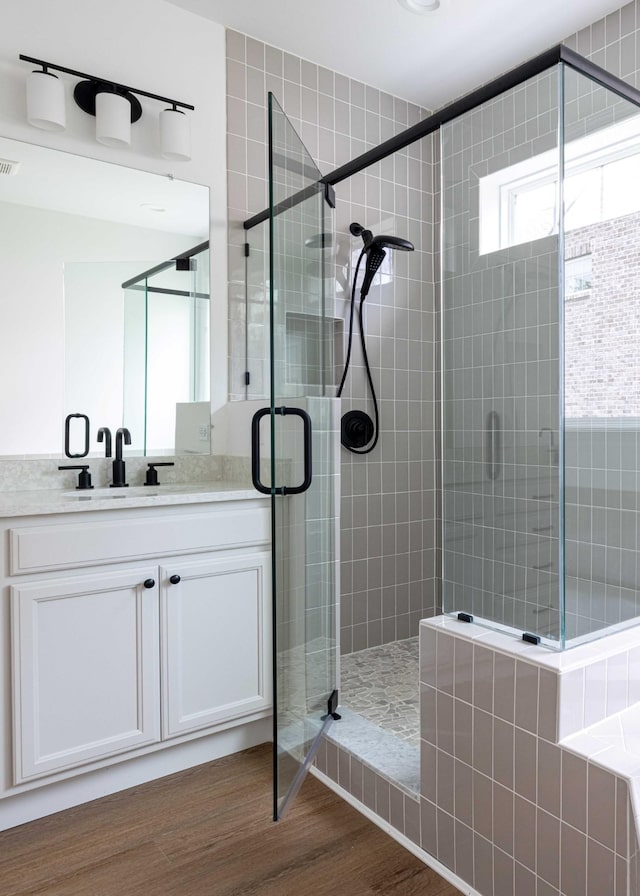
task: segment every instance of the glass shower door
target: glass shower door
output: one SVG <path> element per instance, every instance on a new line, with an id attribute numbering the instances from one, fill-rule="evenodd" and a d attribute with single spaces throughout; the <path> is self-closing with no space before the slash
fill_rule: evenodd
<path id="1" fill-rule="evenodd" d="M 272 521 L 274 664 L 274 820 L 282 817 L 307 773 L 322 735 L 337 714 L 336 561 L 338 400 L 327 395 L 335 379 L 329 364 L 331 338 L 324 248 L 329 246 L 332 223 L 319 172 L 288 119 L 270 93 L 269 98 L 269 166 L 270 366 L 271 380 L 270 407 L 259 411 L 253 423 L 254 481 L 259 489 L 271 495 Z M 258 456 L 260 420 L 267 415 L 270 419 L 270 486 L 261 484 Z"/>

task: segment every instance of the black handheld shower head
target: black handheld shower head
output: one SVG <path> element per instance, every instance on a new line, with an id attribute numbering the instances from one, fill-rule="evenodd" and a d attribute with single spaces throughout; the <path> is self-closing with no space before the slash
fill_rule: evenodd
<path id="1" fill-rule="evenodd" d="M 363 250 L 366 254 L 366 259 L 365 272 L 360 291 L 360 296 L 362 302 L 368 294 L 373 278 L 379 269 L 386 256 L 384 248 L 372 242 L 367 248 Z"/>
<path id="2" fill-rule="evenodd" d="M 393 236 L 385 235 L 374 236 L 372 232 L 355 221 L 350 226 L 350 233 L 356 237 L 362 237 L 364 245 L 359 255 L 354 274 L 351 292 L 351 305 L 346 362 L 336 397 L 341 396 L 350 363 L 357 278 L 362 259 L 366 255 L 365 272 L 360 291 L 360 299 L 358 314 L 363 359 L 374 408 L 374 422 L 363 412 L 356 411 L 346 414 L 342 421 L 342 445 L 353 453 L 366 454 L 374 449 L 378 441 L 380 430 L 378 404 L 368 358 L 363 325 L 363 305 L 374 277 L 386 256 L 386 249 L 397 249 L 405 251 L 414 251 L 414 245 L 408 240 Z"/>
<path id="3" fill-rule="evenodd" d="M 380 235 L 374 236 L 372 232 L 366 229 L 356 222 L 353 222 L 350 226 L 350 233 L 354 236 L 361 236 L 363 240 L 365 250 L 377 247 L 382 249 L 389 248 L 405 251 L 414 251 L 414 244 L 408 240 L 398 237 L 390 235 Z"/>
<path id="4" fill-rule="evenodd" d="M 388 235 L 380 235 L 374 236 L 372 232 L 355 221 L 350 226 L 350 231 L 353 236 L 361 236 L 364 244 L 363 250 L 367 256 L 364 276 L 360 292 L 361 300 L 366 297 L 374 277 L 386 256 L 385 248 L 397 249 L 404 251 L 414 251 L 414 245 L 408 240 L 399 237 Z"/>
<path id="5" fill-rule="evenodd" d="M 408 240 L 399 237 L 388 235 L 378 235 L 373 238 L 369 246 L 374 246 L 384 247 L 406 251 L 414 251 L 414 245 Z"/>

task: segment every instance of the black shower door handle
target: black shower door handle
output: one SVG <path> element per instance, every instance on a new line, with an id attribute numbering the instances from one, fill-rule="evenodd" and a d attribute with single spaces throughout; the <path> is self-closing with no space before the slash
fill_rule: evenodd
<path id="1" fill-rule="evenodd" d="M 311 419 L 308 413 L 301 409 L 282 406 L 274 409 L 274 415 L 286 416 L 291 415 L 300 417 L 303 422 L 303 445 L 304 477 L 302 484 L 298 486 L 279 486 L 269 487 L 264 485 L 260 479 L 260 424 L 263 417 L 272 414 L 269 407 L 258 410 L 252 418 L 252 431 L 251 435 L 252 451 L 252 479 L 254 487 L 263 494 L 294 495 L 301 494 L 309 489 L 312 479 L 312 426 Z"/>
<path id="2" fill-rule="evenodd" d="M 86 414 L 78 413 L 71 413 L 66 416 L 65 421 L 64 451 L 66 456 L 70 458 L 83 458 L 89 453 L 90 441 L 90 423 L 89 418 Z M 71 420 L 77 418 L 84 421 L 84 446 L 82 452 L 74 454 L 70 452 L 71 430 Z"/>
<path id="3" fill-rule="evenodd" d="M 494 410 L 488 413 L 486 419 L 486 453 L 487 457 L 486 466 L 487 478 L 494 481 L 498 478 L 501 464 L 501 443 L 500 420 L 499 414 Z"/>

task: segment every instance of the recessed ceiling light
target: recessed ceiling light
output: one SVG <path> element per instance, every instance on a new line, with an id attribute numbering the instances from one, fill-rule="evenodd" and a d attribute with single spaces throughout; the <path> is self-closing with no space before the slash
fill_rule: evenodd
<path id="1" fill-rule="evenodd" d="M 401 6 L 406 9 L 417 14 L 424 14 L 436 10 L 440 5 L 439 0 L 398 0 Z"/>

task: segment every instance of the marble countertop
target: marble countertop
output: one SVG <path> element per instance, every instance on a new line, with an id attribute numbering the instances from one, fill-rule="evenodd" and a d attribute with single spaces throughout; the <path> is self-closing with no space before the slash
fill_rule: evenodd
<path id="1" fill-rule="evenodd" d="M 141 486 L 122 488 L 97 488 L 90 490 L 59 490 L 55 489 L 0 492 L 0 518 L 49 514 L 59 514 L 102 510 L 119 510 L 127 508 L 259 499 L 263 497 L 254 489 L 243 484 L 214 481 L 195 483 L 162 485 L 149 487 Z"/>

